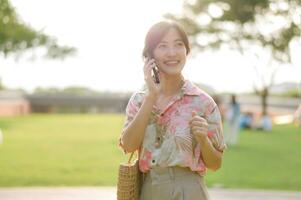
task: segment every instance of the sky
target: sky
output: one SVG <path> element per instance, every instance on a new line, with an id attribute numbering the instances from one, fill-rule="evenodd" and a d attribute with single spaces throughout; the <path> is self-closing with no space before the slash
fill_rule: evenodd
<path id="1" fill-rule="evenodd" d="M 36 87 L 55 87 L 62 88 L 72 86 L 88 87 L 99 91 L 130 92 L 139 90 L 143 84 L 143 61 L 141 56 L 144 43 L 144 38 L 151 25 L 161 20 L 164 13 L 180 14 L 182 10 L 182 0 L 133 0 L 129 1 L 119 0 L 102 1 L 86 0 L 78 0 L 74 1 L 66 0 L 10 0 L 24 22 L 32 27 L 56 38 L 60 44 L 72 46 L 77 48 L 77 54 L 64 60 L 48 60 L 41 58 L 32 61 L 29 53 L 17 61 L 12 57 L 0 60 L 0 76 L 4 85 L 10 88 L 22 88 L 31 93 Z M 236 52 L 225 49 L 214 52 L 202 52 L 193 57 L 189 57 L 183 72 L 185 78 L 197 83 L 209 85 L 219 92 L 246 92 L 252 90 L 254 81 L 258 84 L 253 66 L 254 64 L 252 58 L 243 58 Z M 296 52 L 301 50 L 301 46 L 296 46 L 293 55 L 293 64 L 289 66 L 280 66 L 274 82 L 279 83 L 291 81 L 301 83 L 301 58 L 296 57 Z M 260 65 L 266 62 L 264 58 Z"/>

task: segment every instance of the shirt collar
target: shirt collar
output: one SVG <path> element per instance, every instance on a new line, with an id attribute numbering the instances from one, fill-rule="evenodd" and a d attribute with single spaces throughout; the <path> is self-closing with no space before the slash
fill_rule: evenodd
<path id="1" fill-rule="evenodd" d="M 198 96 L 204 93 L 200 88 L 187 79 L 186 80 L 185 78 L 184 83 L 181 89 L 180 96 L 181 97 L 183 97 L 185 95 Z M 145 89 L 143 92 L 145 93 L 148 89 Z"/>
<path id="2" fill-rule="evenodd" d="M 182 95 L 199 95 L 203 93 L 203 91 L 198 87 L 194 84 L 188 80 L 185 80 L 184 85 L 183 84 L 181 91 L 182 89 Z"/>

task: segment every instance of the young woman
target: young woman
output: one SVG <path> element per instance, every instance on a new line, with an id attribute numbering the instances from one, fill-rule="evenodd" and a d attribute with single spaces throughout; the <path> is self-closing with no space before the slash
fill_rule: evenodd
<path id="1" fill-rule="evenodd" d="M 147 87 L 145 91 L 137 92 L 133 94 L 128 103 L 126 110 L 126 119 L 120 139 L 120 146 L 127 152 L 132 152 L 136 150 L 140 151 L 139 164 L 140 170 L 146 174 L 145 177 L 140 198 L 142 200 L 203 200 L 208 199 L 207 189 L 203 180 L 207 168 L 211 169 L 215 171 L 221 167 L 222 157 L 225 146 L 222 131 L 220 114 L 216 104 L 211 97 L 188 80 L 185 80 L 182 73 L 190 49 L 187 35 L 184 31 L 177 23 L 164 21 L 156 24 L 151 27 L 145 38 L 145 46 L 143 51 L 143 55 L 145 59 L 144 72 L 144 76 Z M 152 68 L 158 68 L 159 74 L 159 83 L 156 83 L 152 74 Z"/>

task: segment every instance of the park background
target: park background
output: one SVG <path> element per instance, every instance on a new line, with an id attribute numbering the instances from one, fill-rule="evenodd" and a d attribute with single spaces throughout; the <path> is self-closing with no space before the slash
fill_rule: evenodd
<path id="1" fill-rule="evenodd" d="M 106 1 L 101 3 L 92 1 L 42 1 L 0 0 L 0 74 L 1 80 L 0 103 L 0 125 L 1 133 L 0 156 L 0 187 L 52 186 L 116 186 L 118 164 L 127 160 L 128 155 L 124 155 L 118 147 L 118 138 L 124 122 L 124 110 L 131 93 L 143 87 L 142 59 L 141 54 L 145 35 L 150 25 L 164 18 L 177 18 L 186 28 L 195 46 L 193 53 L 185 68 L 184 75 L 212 95 L 219 95 L 226 107 L 229 101 L 229 94 L 236 93 L 244 111 L 253 111 L 259 119 L 262 112 L 262 101 L 265 97 L 267 104 L 266 108 L 274 123 L 272 131 L 252 130 L 241 130 L 238 144 L 226 150 L 222 168 L 217 172 L 208 172 L 206 179 L 209 187 L 228 188 L 247 188 L 301 191 L 300 154 L 301 131 L 299 126 L 293 123 L 294 114 L 300 104 L 301 89 L 300 49 L 301 1 L 170 1 Z M 202 37 L 196 39 L 199 31 Z"/>

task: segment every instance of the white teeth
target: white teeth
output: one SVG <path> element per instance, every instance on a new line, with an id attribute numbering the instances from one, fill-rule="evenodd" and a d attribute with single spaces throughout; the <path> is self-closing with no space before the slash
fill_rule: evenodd
<path id="1" fill-rule="evenodd" d="M 164 63 L 168 64 L 176 64 L 180 62 L 178 61 L 168 61 Z"/>

